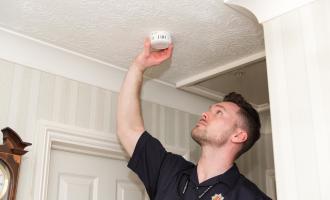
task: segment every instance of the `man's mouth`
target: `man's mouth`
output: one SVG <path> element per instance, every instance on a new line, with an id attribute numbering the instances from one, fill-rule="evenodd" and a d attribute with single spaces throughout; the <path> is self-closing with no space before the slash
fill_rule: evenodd
<path id="1" fill-rule="evenodd" d="M 206 126 L 207 124 L 205 120 L 201 119 L 202 120 L 199 120 L 197 124 L 196 125 L 196 126 L 200 126 L 201 125 Z"/>

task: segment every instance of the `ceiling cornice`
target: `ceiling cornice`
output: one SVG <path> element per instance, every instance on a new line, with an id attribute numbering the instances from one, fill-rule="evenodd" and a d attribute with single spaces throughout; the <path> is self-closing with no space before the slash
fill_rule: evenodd
<path id="1" fill-rule="evenodd" d="M 232 62 L 226 64 L 207 71 L 205 71 L 177 82 L 175 87 L 180 88 L 190 86 L 208 79 L 210 79 L 228 71 L 233 70 L 258 61 L 265 59 L 265 51 L 260 51 L 260 52 L 250 55 Z"/>
<path id="2" fill-rule="evenodd" d="M 227 4 L 231 4 L 243 7 L 243 8 L 247 9 L 253 13 L 256 17 L 259 23 L 263 23 L 269 20 L 284 14 L 288 12 L 304 5 L 312 2 L 316 0 L 225 0 L 223 1 Z"/>
<path id="3" fill-rule="evenodd" d="M 201 96 L 206 97 L 217 102 L 222 101 L 223 97 L 224 99 L 225 94 L 215 91 L 209 89 L 198 85 L 193 85 L 195 86 L 184 87 L 180 88 L 183 90 L 188 91 Z M 255 104 L 251 103 L 252 106 L 260 113 L 271 110 L 270 109 L 270 107 L 269 103 L 261 104 Z"/>

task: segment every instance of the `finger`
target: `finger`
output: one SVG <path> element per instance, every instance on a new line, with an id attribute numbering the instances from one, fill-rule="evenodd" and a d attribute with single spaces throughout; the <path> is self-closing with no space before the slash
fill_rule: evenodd
<path id="1" fill-rule="evenodd" d="M 163 49 L 159 51 L 162 55 L 166 54 L 171 53 L 173 49 L 173 45 L 171 44 L 165 49 Z"/>
<path id="2" fill-rule="evenodd" d="M 170 44 L 168 50 L 169 48 L 170 53 L 172 53 L 174 48 L 174 45 L 172 43 Z"/>
<path id="3" fill-rule="evenodd" d="M 167 49 L 166 50 L 166 58 L 172 57 L 171 56 L 173 52 L 174 47 L 172 43 L 171 43 Z"/>
<path id="4" fill-rule="evenodd" d="M 151 43 L 149 38 L 147 38 L 149 37 L 145 38 L 144 45 L 144 54 L 147 56 L 149 56 L 151 49 Z"/>

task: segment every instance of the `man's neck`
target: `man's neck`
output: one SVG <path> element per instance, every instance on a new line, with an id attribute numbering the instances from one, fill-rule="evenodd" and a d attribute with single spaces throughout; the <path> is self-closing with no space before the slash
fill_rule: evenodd
<path id="1" fill-rule="evenodd" d="M 211 178 L 224 173 L 233 166 L 234 161 L 234 157 L 230 156 L 230 152 L 225 152 L 220 149 L 218 149 L 210 147 L 202 147 L 202 150 L 200 158 L 197 165 L 197 172 L 199 184 Z"/>

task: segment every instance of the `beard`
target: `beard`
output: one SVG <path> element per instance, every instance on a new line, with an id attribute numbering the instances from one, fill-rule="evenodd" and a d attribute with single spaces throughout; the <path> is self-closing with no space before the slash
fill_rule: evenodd
<path id="1" fill-rule="evenodd" d="M 229 138 L 233 130 L 232 129 L 224 131 L 221 134 L 220 132 L 216 135 L 218 136 L 208 134 L 208 132 L 206 128 L 204 127 L 195 126 L 192 130 L 191 132 L 191 136 L 193 140 L 201 146 L 206 145 L 210 145 L 219 147 L 225 144 Z"/>
<path id="2" fill-rule="evenodd" d="M 200 127 L 196 126 L 192 129 L 191 134 L 191 136 L 194 141 L 200 145 L 201 145 L 207 141 L 207 137 L 205 129 L 201 129 Z"/>

